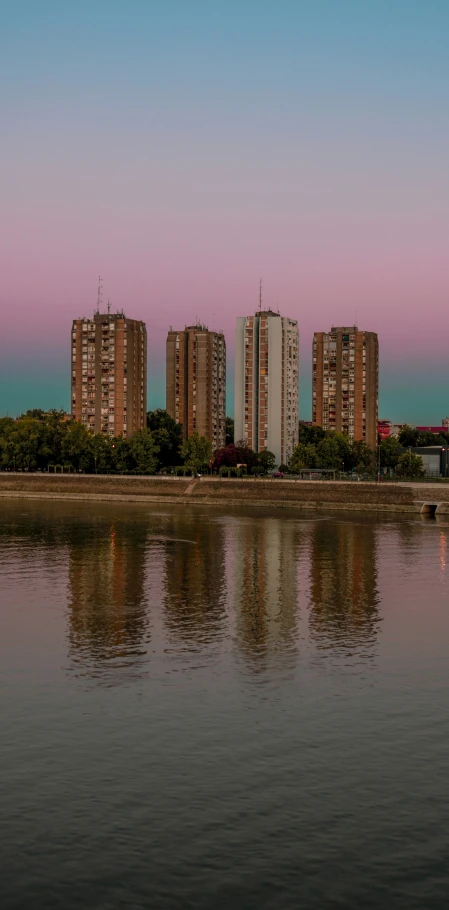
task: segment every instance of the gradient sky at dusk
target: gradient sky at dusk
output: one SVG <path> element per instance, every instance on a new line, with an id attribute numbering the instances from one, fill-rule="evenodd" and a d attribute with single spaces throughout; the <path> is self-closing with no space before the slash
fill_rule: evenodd
<path id="1" fill-rule="evenodd" d="M 165 406 L 165 331 L 199 320 L 225 332 L 228 348 L 228 412 L 233 413 L 233 342 L 235 318 L 255 311 L 262 276 L 264 303 L 299 321 L 301 341 L 300 417 L 311 419 L 311 345 L 313 331 L 353 322 L 380 335 L 380 417 L 436 425 L 449 411 L 447 380 L 449 331 L 449 3 L 445 0 L 175 0 L 78 0 L 75 4 L 53 0 L 24 0 L 2 4 L 0 35 L 0 108 L 2 129 L 0 183 L 0 415 L 39 406 L 69 408 L 71 319 L 95 309 L 98 274 L 104 277 L 103 301 L 147 322 L 149 341 L 148 407 Z"/>

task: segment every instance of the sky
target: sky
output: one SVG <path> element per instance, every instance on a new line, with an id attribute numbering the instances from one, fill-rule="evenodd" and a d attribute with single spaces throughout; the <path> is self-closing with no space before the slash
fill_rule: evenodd
<path id="1" fill-rule="evenodd" d="M 262 277 L 264 305 L 298 320 L 300 333 L 300 418 L 311 418 L 311 349 L 313 332 L 348 323 L 378 333 L 380 350 L 379 417 L 434 426 L 449 412 L 448 375 L 449 311 L 449 57 L 447 50 L 449 7 L 447 0 L 194 0 L 78 0 L 73 4 L 54 0 L 2 0 L 0 36 L 0 415 L 14 415 L 32 407 L 70 408 L 70 334 L 72 318 L 91 314 L 96 307 L 98 276 L 103 278 L 103 304 L 146 322 L 148 331 L 148 408 L 165 406 L 165 340 L 168 327 L 181 328 L 197 319 L 226 334 L 228 357 L 227 413 L 233 414 L 233 358 L 235 318 L 256 311 Z"/>

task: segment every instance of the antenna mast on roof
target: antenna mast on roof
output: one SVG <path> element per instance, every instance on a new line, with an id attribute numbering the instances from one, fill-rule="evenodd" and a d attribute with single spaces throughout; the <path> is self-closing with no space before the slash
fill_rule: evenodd
<path id="1" fill-rule="evenodd" d="M 262 309 L 262 279 L 260 278 L 259 297 L 259 311 L 263 310 Z"/>
<path id="2" fill-rule="evenodd" d="M 101 312 L 100 311 L 101 302 L 102 298 L 102 279 L 99 275 L 98 281 L 97 302 L 97 313 Z"/>
<path id="3" fill-rule="evenodd" d="M 108 297 L 108 301 L 107 308 L 108 314 L 110 314 L 110 300 Z"/>

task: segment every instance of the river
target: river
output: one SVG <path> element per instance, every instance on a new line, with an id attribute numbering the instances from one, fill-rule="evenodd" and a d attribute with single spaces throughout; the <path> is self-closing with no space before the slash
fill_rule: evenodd
<path id="1" fill-rule="evenodd" d="M 322 910 L 326 908 L 445 909 L 449 887 L 449 585 L 449 523 L 413 516 L 251 511 L 234 508 L 13 501 L 0 503 L 0 660 L 2 856 L 0 876 L 2 910 L 118 908 L 232 908 L 236 910 Z"/>

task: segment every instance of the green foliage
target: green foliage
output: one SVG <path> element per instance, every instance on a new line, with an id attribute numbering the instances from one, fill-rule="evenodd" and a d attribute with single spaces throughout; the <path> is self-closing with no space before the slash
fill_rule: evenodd
<path id="1" fill-rule="evenodd" d="M 155 445 L 158 447 L 158 467 L 163 468 L 176 466 L 179 460 L 179 450 L 182 443 L 183 435 L 182 425 L 177 423 L 164 409 L 157 409 L 147 413 L 147 427 L 152 433 Z"/>
<path id="2" fill-rule="evenodd" d="M 147 428 L 135 432 L 130 441 L 130 450 L 134 463 L 134 472 L 141 474 L 154 474 L 157 466 L 159 449 L 155 442 L 151 431 Z"/>
<path id="3" fill-rule="evenodd" d="M 400 455 L 397 463 L 396 472 L 397 476 L 402 476 L 406 478 L 418 478 L 424 476 L 425 472 L 422 458 L 418 455 L 409 451 Z"/>
<path id="4" fill-rule="evenodd" d="M 429 432 L 419 432 L 416 445 L 419 447 L 434 446 L 443 446 L 447 444 L 446 440 L 445 438 L 446 434 L 436 434 Z"/>
<path id="5" fill-rule="evenodd" d="M 89 473 L 107 473 L 111 472 L 128 473 L 155 473 L 158 448 L 149 430 L 145 429 L 136 434 L 129 440 L 119 437 L 113 440 L 100 434 L 93 435 L 82 424 L 67 418 L 64 412 L 52 411 L 46 413 L 38 408 L 15 420 L 7 418 L 0 419 L 0 468 L 8 470 L 33 471 L 37 470 L 46 471 L 52 466 L 63 466 L 68 469 Z"/>
<path id="6" fill-rule="evenodd" d="M 120 436 L 114 438 L 111 445 L 112 449 L 112 461 L 115 471 L 123 474 L 132 473 L 135 467 L 135 464 L 131 447 L 131 440 Z"/>
<path id="7" fill-rule="evenodd" d="M 72 420 L 66 427 L 65 435 L 62 441 L 61 449 L 62 457 L 62 462 L 70 464 L 76 471 L 90 472 L 93 463 L 92 436 L 84 426 L 80 423 Z M 52 463 L 57 464 L 59 460 L 56 460 Z"/>
<path id="8" fill-rule="evenodd" d="M 317 467 L 325 469 L 339 469 L 343 470 L 344 465 L 340 456 L 340 448 L 338 440 L 334 437 L 330 436 L 321 440 L 316 448 L 317 456 Z"/>
<path id="9" fill-rule="evenodd" d="M 234 419 L 230 417 L 226 417 L 225 431 L 226 435 L 225 441 L 226 445 L 231 444 L 229 443 L 234 443 Z"/>
<path id="10" fill-rule="evenodd" d="M 299 420 L 299 443 L 305 445 L 317 445 L 327 434 L 323 428 L 319 426 L 309 426 Z"/>
<path id="11" fill-rule="evenodd" d="M 350 461 L 347 468 L 345 463 L 345 470 L 354 469 L 358 472 L 370 472 L 375 473 L 376 469 L 376 454 L 368 446 L 364 441 L 354 440 L 350 446 Z"/>
<path id="12" fill-rule="evenodd" d="M 317 443 L 299 443 L 293 453 L 289 463 L 289 473 L 295 473 L 307 469 L 315 469 L 332 470 L 348 472 L 354 470 L 367 472 L 375 470 L 375 458 L 373 453 L 363 441 L 350 441 L 346 435 L 338 433 L 322 431 L 322 435 Z M 307 429 L 317 430 L 322 428 L 312 427 Z"/>
<path id="13" fill-rule="evenodd" d="M 13 422 L 1 438 L 1 466 L 16 470 L 35 470 L 42 465 L 45 456 L 42 451 L 41 428 L 39 421 L 32 418 L 24 417 Z"/>
<path id="14" fill-rule="evenodd" d="M 267 450 L 263 450 L 258 453 L 258 465 L 262 468 L 264 472 L 268 472 L 274 470 L 276 463 L 276 456 L 271 451 Z"/>
<path id="15" fill-rule="evenodd" d="M 14 419 L 9 417 L 0 418 L 0 439 L 6 436 L 10 431 L 13 427 L 15 423 Z"/>
<path id="16" fill-rule="evenodd" d="M 403 450 L 398 438 L 394 437 L 387 437 L 380 442 L 380 463 L 382 467 L 395 470 Z"/>
<path id="17" fill-rule="evenodd" d="M 299 473 L 302 469 L 309 468 L 315 468 L 317 465 L 317 452 L 315 444 L 305 444 L 299 443 L 294 450 L 289 463 L 289 469 L 290 473 Z"/>
<path id="18" fill-rule="evenodd" d="M 400 431 L 398 439 L 401 446 L 406 447 L 415 447 L 418 443 L 419 432 L 415 429 L 408 426 L 404 426 L 402 430 Z"/>
<path id="19" fill-rule="evenodd" d="M 204 466 L 209 466 L 209 463 L 212 458 L 212 446 L 210 441 L 205 437 L 199 435 L 196 431 L 187 439 L 183 440 L 180 449 L 180 453 L 186 466 L 191 468 L 196 473 Z"/>
<path id="20" fill-rule="evenodd" d="M 427 431 L 420 432 L 413 428 L 406 426 L 399 432 L 399 442 L 404 448 L 413 447 L 439 446 L 447 444 L 447 436 L 449 435 L 444 432 L 437 434 Z"/>
<path id="21" fill-rule="evenodd" d="M 111 440 L 107 437 L 100 434 L 96 434 L 91 437 L 90 447 L 91 453 L 90 472 L 101 473 L 106 473 L 110 472 L 113 466 L 112 461 L 113 461 L 112 444 Z"/>

